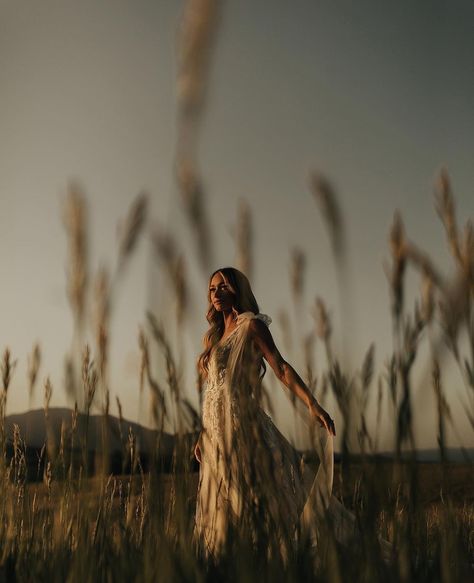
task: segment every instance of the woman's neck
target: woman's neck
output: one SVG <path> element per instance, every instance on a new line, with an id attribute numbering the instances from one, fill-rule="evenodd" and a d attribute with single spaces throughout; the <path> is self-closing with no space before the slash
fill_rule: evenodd
<path id="1" fill-rule="evenodd" d="M 224 334 L 231 331 L 235 326 L 235 322 L 236 318 L 235 314 L 232 310 L 228 310 L 223 312 L 224 328 Z"/>

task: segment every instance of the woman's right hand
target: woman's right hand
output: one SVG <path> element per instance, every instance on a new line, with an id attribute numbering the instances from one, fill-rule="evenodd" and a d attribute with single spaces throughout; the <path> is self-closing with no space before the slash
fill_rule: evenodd
<path id="1" fill-rule="evenodd" d="M 201 463 L 201 459 L 202 459 L 201 455 L 201 451 L 199 445 L 199 443 L 196 443 L 194 450 L 194 454 L 198 462 Z"/>

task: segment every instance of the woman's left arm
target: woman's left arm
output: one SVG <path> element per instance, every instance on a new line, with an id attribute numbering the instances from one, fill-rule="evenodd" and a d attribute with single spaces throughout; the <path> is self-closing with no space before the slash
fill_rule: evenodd
<path id="1" fill-rule="evenodd" d="M 321 425 L 325 427 L 331 435 L 336 435 L 334 422 L 326 411 L 321 406 L 317 401 L 301 378 L 290 364 L 284 360 L 276 346 L 272 336 L 266 324 L 259 319 L 255 318 L 250 321 L 250 330 L 254 341 L 273 370 L 278 379 L 291 391 L 304 402 L 313 416 L 317 418 Z"/>

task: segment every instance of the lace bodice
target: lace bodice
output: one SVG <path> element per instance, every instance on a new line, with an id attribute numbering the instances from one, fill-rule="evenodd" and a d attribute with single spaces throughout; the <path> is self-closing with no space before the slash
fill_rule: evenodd
<path id="1" fill-rule="evenodd" d="M 224 386 L 226 369 L 226 365 L 230 350 L 230 342 L 234 333 L 223 342 L 216 345 L 210 357 L 207 382 L 204 393 L 202 408 L 202 419 L 203 429 L 206 430 L 212 442 L 215 443 L 218 439 L 223 437 L 223 430 L 222 421 L 224 413 Z"/>
<path id="2" fill-rule="evenodd" d="M 238 341 L 246 341 L 246 339 L 242 339 L 242 334 L 245 332 L 244 327 L 246 321 L 256 318 L 262 320 L 268 327 L 271 322 L 271 318 L 264 314 L 254 314 L 251 312 L 244 312 L 238 316 L 236 327 L 225 339 L 220 341 L 215 345 L 210 358 L 207 382 L 204 393 L 202 408 L 202 421 L 203 427 L 207 432 L 212 442 L 215 443 L 223 436 L 224 429 L 223 425 L 224 413 L 225 383 L 228 366 L 228 362 L 231 351 Z M 235 396 L 230 390 L 231 410 L 235 416 L 235 407 L 231 406 L 235 403 Z"/>

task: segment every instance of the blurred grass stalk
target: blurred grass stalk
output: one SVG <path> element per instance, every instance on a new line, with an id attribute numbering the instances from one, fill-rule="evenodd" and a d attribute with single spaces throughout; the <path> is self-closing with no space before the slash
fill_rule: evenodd
<path id="1" fill-rule="evenodd" d="M 388 271 L 392 300 L 394 347 L 385 372 L 375 373 L 375 345 L 370 346 L 358 371 L 344 370 L 332 346 L 332 325 L 325 302 L 318 297 L 314 309 L 315 326 L 306 340 L 306 371 L 309 384 L 321 398 L 330 386 L 342 416 L 342 445 L 347 464 L 345 477 L 335 489 L 355 514 L 354 534 L 342 544 L 337 535 L 337 521 L 331 512 L 319 517 L 317 545 L 313 549 L 307 533 L 298 527 L 295 540 L 291 529 L 287 530 L 288 516 L 270 458 L 260 448 L 264 441 L 257 423 L 252 422 L 258 410 L 251 401 L 242 400 L 244 424 L 234 445 L 235 467 L 245 504 L 237 522 L 230 523 L 220 557 L 205 559 L 192 538 L 196 481 L 193 445 L 189 431 L 199 431 L 200 416 L 188 399 L 168 333 L 155 315 L 148 314 L 149 331 L 164 359 L 164 386 L 156 379 L 150 365 L 149 341 L 144 329 L 138 334 L 141 359 L 139 386 L 150 390 L 152 416 L 157 430 L 157 441 L 148 473 L 142 467 L 139 442 L 123 418 L 122 406 L 118 400 L 124 467 L 130 466 L 129 476 L 113 477 L 106 468 L 108 430 L 103 432 L 94 476 L 89 462 L 88 423 L 92 407 L 97 406 L 108 424 L 110 392 L 107 369 L 110 320 L 118 277 L 99 273 L 94 320 L 97 360 L 87 344 L 82 352 L 82 400 L 85 416 L 80 435 L 81 456 L 75 457 L 78 412 L 77 400 L 70 426 L 62 425 L 58 448 L 50 417 L 52 385 L 46 377 L 44 407 L 47 439 L 37 463 L 42 469 L 43 483 L 33 484 L 27 459 L 28 451 L 18 426 L 14 426 L 9 456 L 9 440 L 5 433 L 5 411 L 7 394 L 15 364 L 7 348 L 2 359 L 1 441 L 4 494 L 0 503 L 3 568 L 12 563 L 18 575 L 35 569 L 48 574 L 49 564 L 59 564 L 72 580 L 93 578 L 99 573 L 121 580 L 139 572 L 145 581 L 218 576 L 232 563 L 236 580 L 254 580 L 258 571 L 268 577 L 318 577 L 341 581 L 363 569 L 368 579 L 389 576 L 396 581 L 431 580 L 438 571 L 443 581 L 455 580 L 464 573 L 473 549 L 474 512 L 471 505 L 461 509 L 450 491 L 446 439 L 446 423 L 454 424 L 441 380 L 441 365 L 445 352 L 452 352 L 470 392 L 472 360 L 463 354 L 458 340 L 461 327 L 470 325 L 472 295 L 459 290 L 459 273 L 455 274 L 454 283 L 440 274 L 431 260 L 406 237 L 400 215 L 396 217 L 391 232 L 392 265 Z M 437 403 L 438 442 L 443 466 L 441 499 L 436 512 L 423 505 L 413 426 L 411 373 L 421 344 L 426 337 L 431 347 L 431 384 Z M 395 409 L 395 462 L 390 479 L 369 456 L 376 453 L 384 395 L 389 395 Z M 409 266 L 421 270 L 422 292 L 412 314 L 407 313 L 403 279 Z M 176 439 L 169 474 L 164 474 L 161 455 L 166 421 L 174 424 Z M 304 314 L 302 297 L 304 254 L 294 255 L 293 294 Z M 356 451 L 347 434 L 352 425 L 362 454 L 359 477 L 354 483 L 352 454 Z M 141 226 L 120 250 L 117 264 L 123 269 L 125 255 L 130 256 L 144 221 L 130 221 Z M 377 388 L 376 435 L 371 435 L 368 408 L 375 379 Z M 167 256 L 163 247 L 159 255 L 164 271 L 174 275 L 179 267 L 174 251 Z M 465 285 L 471 285 L 472 272 L 466 271 L 465 250 L 454 256 Z M 327 366 L 314 369 L 315 340 L 323 345 Z M 467 298 L 454 314 L 455 323 L 447 320 L 445 305 L 452 305 L 453 298 Z M 34 386 L 39 365 L 38 355 L 28 372 L 29 386 Z M 271 397 L 264 384 L 257 400 L 271 409 Z M 79 566 L 79 555 L 89 555 L 88 566 Z M 386 551 L 381 537 L 393 542 L 393 551 Z M 402 454 L 408 445 L 412 455 L 407 465 Z M 190 280 L 178 283 L 191 291 Z M 95 405 L 99 386 L 103 399 Z M 465 241 L 460 250 L 470 247 Z"/>
<path id="2" fill-rule="evenodd" d="M 428 255 L 407 237 L 401 216 L 396 212 L 389 237 L 392 264 L 386 267 L 392 301 L 393 350 L 382 372 L 376 373 L 374 343 L 368 349 L 359 369 L 352 370 L 345 356 L 339 358 L 333 346 L 333 325 L 325 301 L 317 296 L 313 312 L 315 326 L 303 337 L 305 269 L 309 260 L 303 249 L 292 249 L 289 280 L 294 304 L 294 323 L 286 309 L 280 313 L 285 349 L 302 352 L 308 384 L 323 403 L 330 387 L 342 417 L 341 441 L 344 476 L 339 475 L 339 494 L 356 515 L 353 538 L 339 542 L 335 514 L 319 515 L 317 545 L 312 549 L 309 534 L 297 526 L 296 536 L 287 526 L 288 515 L 270 457 L 265 455 L 256 406 L 241 390 L 242 426 L 229 457 L 242 491 L 243 507 L 236 522 L 230 522 L 220 557 L 205 559 L 192 538 L 196 482 L 193 442 L 188 431 L 200 430 L 200 416 L 189 400 L 182 382 L 183 342 L 176 355 L 166 329 L 155 314 L 147 314 L 153 346 L 163 357 L 164 370 L 153 371 L 148 334 L 141 329 L 138 341 L 141 358 L 139 391 L 148 386 L 157 438 L 147 475 L 142 468 L 139 440 L 125 423 L 121 404 L 117 397 L 124 470 L 129 465 L 129 476 L 113 477 L 109 467 L 110 397 L 109 365 L 110 325 L 117 287 L 147 222 L 147 195 L 138 195 L 121 226 L 116 267 L 111 274 L 103 266 L 96 275 L 93 302 L 88 302 L 89 284 L 86 199 L 80 188 L 72 185 L 64 208 L 69 248 L 68 295 L 74 319 L 73 341 L 66 363 L 66 391 L 75 404 L 70 427 L 62 424 L 58 446 L 49 413 L 53 387 L 46 377 L 44 403 L 46 442 L 38 457 L 38 475 L 42 467 L 43 484 L 31 484 L 26 444 L 15 425 L 10 446 L 5 430 L 7 394 L 15 364 L 8 349 L 3 354 L 0 411 L 1 481 L 4 493 L 0 502 L 2 555 L 0 565 L 5 569 L 12 563 L 17 574 L 35 571 L 48 574 L 49 565 L 59 565 L 71 580 L 87 580 L 97 576 L 128 579 L 138 572 L 144 580 L 200 579 L 224 574 L 231 563 L 235 580 L 251 580 L 257 577 L 278 578 L 283 571 L 290 580 L 317 577 L 337 582 L 363 570 L 367 579 L 432 580 L 439 569 L 443 581 L 456 580 L 473 549 L 474 513 L 471 506 L 461 513 L 450 493 L 447 477 L 443 474 L 439 516 L 422 508 L 413 419 L 412 371 L 422 342 L 427 336 L 430 347 L 430 377 L 437 405 L 438 442 L 443 466 L 447 472 L 446 426 L 455 428 L 441 380 L 441 365 L 447 351 L 453 355 L 467 387 L 466 414 L 474 428 L 474 332 L 472 306 L 474 283 L 474 234 L 469 221 L 460 235 L 448 175 L 442 171 L 437 192 L 437 207 L 456 269 L 451 279 L 443 275 Z M 192 43 L 184 51 L 181 72 L 181 141 L 176 152 L 185 209 L 197 238 L 201 266 L 207 273 L 212 262 L 208 220 L 204 211 L 204 195 L 195 169 L 196 125 L 201 114 L 209 48 L 217 14 L 217 2 L 189 2 L 186 26 Z M 350 290 L 342 213 L 333 188 L 322 175 L 312 175 L 312 188 L 329 234 L 345 321 Z M 170 234 L 155 226 L 152 236 L 156 256 L 175 290 L 177 330 L 182 339 L 193 293 L 182 255 Z M 383 481 L 370 455 L 377 452 L 385 394 L 393 405 L 395 428 L 395 461 L 391 478 Z M 235 235 L 238 265 L 251 277 L 253 271 L 252 215 L 249 204 L 241 202 Z M 101 437 L 92 475 L 89 451 L 89 418 L 94 406 L 102 413 Z M 405 277 L 410 266 L 421 272 L 421 295 L 411 314 L 406 308 Z M 168 478 L 163 472 L 162 448 L 166 424 L 171 424 L 176 439 Z M 38 374 L 41 351 L 38 344 L 29 359 L 28 384 L 31 399 Z M 376 431 L 372 436 L 368 410 L 375 378 L 377 390 Z M 351 484 L 352 454 L 361 451 L 362 474 Z M 271 395 L 263 384 L 256 400 L 272 409 Z M 317 343 L 325 353 L 326 366 L 314 367 Z M 84 341 L 89 320 L 95 342 L 94 353 Z M 393 542 L 393 557 L 389 561 L 381 537 Z M 465 328 L 470 352 L 464 355 L 460 335 Z M 402 455 L 408 445 L 411 455 L 407 466 Z M 84 411 L 84 423 L 78 424 L 79 407 Z M 251 373 L 243 369 L 241 381 Z M 90 557 L 86 566 L 79 557 Z M 79 443 L 81 456 L 74 454 Z"/>
<path id="3" fill-rule="evenodd" d="M 288 517 L 283 494 L 277 487 L 274 461 L 261 450 L 264 441 L 257 421 L 258 407 L 242 393 L 242 426 L 229 454 L 242 490 L 243 507 L 236 522 L 230 521 L 220 557 L 206 559 L 192 537 L 197 479 L 192 437 L 199 428 L 200 416 L 189 400 L 180 373 L 181 354 L 175 352 L 166 329 L 155 314 L 147 314 L 150 338 L 163 357 L 163 371 L 152 368 L 148 333 L 142 328 L 137 339 L 141 356 L 139 391 L 149 388 L 150 412 L 157 434 L 148 472 L 143 471 L 138 438 L 125 423 L 121 403 L 117 400 L 124 468 L 130 464 L 130 475 L 112 476 L 109 465 L 110 397 L 109 362 L 110 326 L 118 284 L 148 219 L 147 196 L 142 193 L 132 205 L 122 227 L 116 269 L 110 273 L 104 268 L 97 273 L 92 324 L 93 350 L 84 343 L 90 309 L 86 198 L 78 186 L 71 186 L 64 213 L 69 249 L 67 292 L 74 319 L 73 341 L 66 361 L 65 390 L 74 405 L 70 426 L 62 425 L 58 449 L 50 417 L 52 385 L 46 378 L 44 407 L 47 441 L 37 456 L 37 472 L 44 482 L 33 483 L 26 444 L 17 425 L 10 440 L 5 427 L 7 396 L 15 364 L 7 348 L 1 362 L 2 390 L 0 397 L 0 574 L 8 578 L 69 581 L 122 580 L 164 581 L 185 580 L 328 580 L 457 581 L 468 575 L 474 552 L 474 511 L 471 504 L 460 507 L 449 488 L 446 426 L 454 427 L 442 381 L 442 363 L 448 352 L 454 357 L 466 385 L 465 413 L 474 429 L 474 329 L 472 308 L 474 291 L 474 235 L 470 221 L 460 235 L 449 178 L 443 170 L 438 186 L 437 206 L 457 272 L 452 279 L 442 275 L 428 255 L 407 238 L 401 216 L 396 213 L 390 235 L 391 263 L 387 270 L 392 301 L 393 350 L 381 372 L 376 372 L 374 343 L 368 349 L 359 370 L 348 366 L 346 345 L 340 358 L 332 345 L 333 326 L 324 300 L 317 297 L 314 313 L 315 325 L 303 340 L 298 321 L 294 340 L 288 309 L 280 312 L 285 349 L 303 346 L 307 383 L 323 403 L 330 387 L 342 417 L 342 450 L 348 473 L 335 491 L 341 495 L 344 506 L 349 506 L 356 516 L 353 536 L 340 543 L 335 515 L 329 512 L 318 518 L 318 540 L 314 549 L 307 531 L 287 529 Z M 216 0 L 188 0 L 179 41 L 177 178 L 184 209 L 195 237 L 199 262 L 207 277 L 213 262 L 211 233 L 197 157 L 198 127 L 203 114 L 212 42 L 215 37 L 220 5 Z M 412 371 L 424 337 L 430 340 L 430 382 L 417 387 L 417 392 L 434 390 L 437 406 L 438 443 L 444 471 L 439 503 L 434 509 L 423 505 L 412 414 Z M 333 187 L 321 175 L 313 175 L 311 187 L 328 229 L 339 288 L 343 323 L 350 321 L 350 291 L 343 217 Z M 168 235 L 157 229 L 152 237 L 163 271 L 172 282 L 178 298 L 176 316 L 178 330 L 184 329 L 193 290 L 184 267 L 184 258 Z M 384 399 L 393 405 L 396 461 L 391 475 L 369 456 L 377 451 Z M 236 235 L 238 265 L 249 275 L 253 275 L 252 219 L 249 205 L 240 206 Z M 294 249 L 290 274 L 297 321 L 306 317 L 303 294 L 308 257 L 302 249 Z M 94 406 L 102 413 L 101 445 L 92 475 L 89 461 L 89 418 Z M 420 271 L 423 284 L 420 300 L 409 314 L 404 291 L 406 271 L 410 266 Z M 172 424 L 176 436 L 170 471 L 165 474 L 162 455 L 166 424 Z M 41 352 L 38 344 L 29 362 L 29 391 L 32 396 L 38 373 Z M 377 389 L 375 436 L 370 432 L 369 406 L 374 384 Z M 326 366 L 315 366 L 315 351 L 320 342 L 326 356 Z M 355 481 L 351 455 L 359 448 L 362 456 Z M 271 407 L 269 391 L 262 385 L 257 401 Z M 465 330 L 470 352 L 464 355 L 460 334 Z M 388 553 L 380 539 L 391 540 L 394 548 Z M 407 445 L 412 454 L 407 465 L 402 456 Z M 84 422 L 79 423 L 79 409 L 84 410 Z M 242 370 L 242 380 L 252 373 Z"/>

